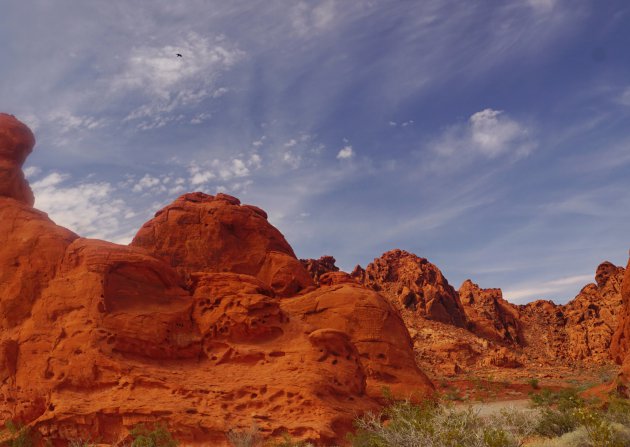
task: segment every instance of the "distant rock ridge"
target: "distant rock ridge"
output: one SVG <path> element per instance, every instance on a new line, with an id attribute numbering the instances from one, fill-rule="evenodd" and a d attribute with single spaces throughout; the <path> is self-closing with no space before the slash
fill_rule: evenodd
<path id="1" fill-rule="evenodd" d="M 425 370 L 440 373 L 455 373 L 459 371 L 471 371 L 489 366 L 506 367 L 521 367 L 532 361 L 537 364 L 573 366 L 576 362 L 597 365 L 609 364 L 611 360 L 610 347 L 622 304 L 620 290 L 624 269 L 606 261 L 599 265 L 595 274 L 595 283 L 586 285 L 574 299 L 561 306 L 550 301 L 540 300 L 523 305 L 515 305 L 505 300 L 499 288 L 484 289 L 467 279 L 456 292 L 437 267 L 425 259 L 402 250 L 393 250 L 385 253 L 364 269 L 358 265 L 350 275 L 357 281 L 385 295 L 400 312 L 412 336 L 420 365 Z"/>
<path id="2" fill-rule="evenodd" d="M 336 261 L 334 257 L 329 255 L 325 255 L 316 260 L 314 259 L 300 259 L 300 261 L 307 271 L 315 283 L 315 284 L 320 285 L 320 278 L 327 273 L 338 272 L 339 268 L 335 265 Z"/>

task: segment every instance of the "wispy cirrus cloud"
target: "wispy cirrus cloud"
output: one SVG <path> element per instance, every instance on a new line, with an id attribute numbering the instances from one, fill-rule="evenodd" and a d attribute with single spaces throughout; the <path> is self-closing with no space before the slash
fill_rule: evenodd
<path id="1" fill-rule="evenodd" d="M 504 295 L 506 299 L 514 303 L 525 303 L 537 299 L 555 299 L 559 296 L 565 296 L 572 291 L 576 294 L 586 284 L 593 281 L 594 277 L 592 273 L 579 275 L 569 276 L 547 281 L 516 285 L 515 287 L 504 290 Z"/>
<path id="2" fill-rule="evenodd" d="M 335 17 L 337 6 L 335 0 L 324 0 L 323 2 L 317 3 L 301 1 L 293 6 L 291 12 L 291 23 L 294 30 L 299 36 L 305 36 L 322 31 L 329 27 L 332 23 Z"/>
<path id="3" fill-rule="evenodd" d="M 113 78 L 110 89 L 114 92 L 125 91 L 140 93 L 144 99 L 144 103 L 133 110 L 125 117 L 126 121 L 139 121 L 138 127 L 143 130 L 162 127 L 168 123 L 180 119 L 181 108 L 189 108 L 209 98 L 219 98 L 228 92 L 227 88 L 216 85 L 217 77 L 237 64 L 246 54 L 223 36 L 211 38 L 190 32 L 176 44 L 171 44 L 160 46 L 147 46 L 133 48 L 120 73 Z M 199 113 L 192 118 L 193 123 L 197 124 L 208 118 L 210 114 Z"/>

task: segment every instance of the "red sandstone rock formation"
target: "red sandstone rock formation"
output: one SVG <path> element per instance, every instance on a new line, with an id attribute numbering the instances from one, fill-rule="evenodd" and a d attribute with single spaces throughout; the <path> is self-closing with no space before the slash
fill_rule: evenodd
<path id="1" fill-rule="evenodd" d="M 229 429 L 247 429 L 255 422 L 265 436 L 277 436 L 284 432 L 299 438 L 328 442 L 342 442 L 354 416 L 363 411 L 377 408 L 380 387 L 386 385 L 399 394 L 424 396 L 433 391 L 432 385 L 415 364 L 409 336 L 399 316 L 385 298 L 356 284 L 349 276 L 336 271 L 321 276 L 319 289 L 306 293 L 312 281 L 281 234 L 267 222 L 265 212 L 224 195 L 187 194 L 163 210 L 141 229 L 130 247 L 82 238 L 54 224 L 45 214 L 31 208 L 25 181 L 11 169 L 21 166 L 34 141 L 27 127 L 4 114 L 0 121 L 0 157 L 10 169 L 0 172 L 0 198 L 0 423 L 10 419 L 23 421 L 56 445 L 70 439 L 96 439 L 109 443 L 121 440 L 136 423 L 165 421 L 178 439 L 193 445 L 225 445 Z M 299 297 L 279 298 L 301 292 Z"/>
<path id="2" fill-rule="evenodd" d="M 155 218 L 144 224 L 130 245 L 145 248 L 155 256 L 165 260 L 185 278 L 196 272 L 231 272 L 249 275 L 256 277 L 272 288 L 280 296 L 291 296 L 313 285 L 312 280 L 281 233 L 267 221 L 266 213 L 258 208 L 247 205 L 241 206 L 239 199 L 220 193 L 215 196 L 200 193 L 184 194 L 174 202 L 156 213 Z"/>
<path id="3" fill-rule="evenodd" d="M 504 300 L 500 289 L 483 289 L 467 279 L 456 293 L 437 268 L 424 259 L 400 250 L 394 250 L 377 259 L 364 270 L 357 265 L 351 277 L 388 297 L 401 314 L 413 340 L 418 362 L 422 369 L 435 375 L 477 371 L 492 368 L 509 368 L 534 366 L 549 366 L 602 365 L 610 363 L 609 348 L 621 304 L 620 285 L 624 270 L 605 261 L 597 268 L 596 283 L 585 286 L 575 299 L 565 305 L 557 305 L 550 301 L 540 300 L 519 307 Z"/>
<path id="4" fill-rule="evenodd" d="M 483 338 L 501 343 L 518 344 L 522 341 L 522 329 L 519 320 L 520 316 L 516 307 L 503 299 L 501 288 L 482 289 L 470 280 L 466 280 L 460 287 L 458 292 L 468 320 L 468 329 Z"/>
<path id="5" fill-rule="evenodd" d="M 611 341 L 617 325 L 618 315 L 622 307 L 621 285 L 625 269 L 616 266 L 609 262 L 603 262 L 597 269 L 595 278 L 596 284 L 587 284 L 575 298 L 564 306 L 563 310 L 566 321 L 568 352 L 569 357 L 574 360 L 587 360 L 591 363 L 605 363 L 611 359 L 610 350 Z"/>
<path id="6" fill-rule="evenodd" d="M 579 362 L 586 364 L 605 364 L 611 362 L 610 347 L 618 316 L 621 306 L 621 285 L 624 269 L 605 261 L 597 269 L 595 277 L 596 283 L 587 284 L 574 299 L 564 305 L 557 305 L 549 301 L 539 300 L 519 307 L 523 327 L 524 343 L 528 356 L 536 361 L 551 364 L 557 363 L 572 364 Z"/>
<path id="7" fill-rule="evenodd" d="M 437 267 L 426 260 L 415 255 L 402 250 L 393 250 L 385 253 L 368 265 L 363 274 L 361 267 L 355 268 L 354 276 L 361 280 L 365 285 L 384 294 L 400 307 L 417 314 L 427 319 L 450 324 L 460 327 L 466 327 L 466 316 L 458 295 Z"/>
<path id="8" fill-rule="evenodd" d="M 25 179 L 21 168 L 28 155 L 30 154 L 35 143 L 35 139 L 30 129 L 17 120 L 14 116 L 2 113 L 0 113 L 0 197 L 9 197 L 32 206 L 34 202 L 33 194 L 28 184 Z"/>
<path id="9" fill-rule="evenodd" d="M 323 256 L 318 259 L 300 259 L 300 261 L 307 271 L 315 283 L 315 284 L 319 285 L 320 281 L 320 277 L 325 274 L 331 272 L 338 272 L 339 268 L 335 264 L 336 261 L 334 257 L 330 256 Z"/>
<path id="10" fill-rule="evenodd" d="M 630 262 L 629 260 L 623 279 L 621 290 L 623 306 L 618 317 L 618 323 L 611 345 L 611 355 L 617 363 L 622 365 L 621 371 L 614 385 L 618 392 L 626 396 L 630 396 Z"/>

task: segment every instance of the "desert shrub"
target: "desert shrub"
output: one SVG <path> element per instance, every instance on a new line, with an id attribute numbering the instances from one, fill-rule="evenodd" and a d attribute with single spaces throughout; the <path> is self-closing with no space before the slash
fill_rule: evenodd
<path id="1" fill-rule="evenodd" d="M 471 407 L 460 409 L 428 402 L 418 405 L 404 401 L 391 403 L 381 414 L 369 413 L 355 421 L 357 432 L 349 437 L 354 447 L 516 447 L 522 444 L 523 439 L 531 434 L 535 423 L 525 421 L 535 416 L 510 413 L 510 419 L 506 419 L 508 412 L 484 419 Z"/>
<path id="2" fill-rule="evenodd" d="M 582 427 L 574 431 L 552 439 L 544 439 L 535 441 L 530 444 L 527 444 L 527 447 L 589 447 L 586 431 Z"/>
<path id="3" fill-rule="evenodd" d="M 314 447 L 313 444 L 303 441 L 297 441 L 292 439 L 288 434 L 284 434 L 282 440 L 269 443 L 269 447 Z"/>
<path id="4" fill-rule="evenodd" d="M 603 447 L 621 447 L 628 446 L 630 442 L 630 437 L 622 424 L 615 424 L 606 418 L 607 414 L 597 411 L 592 408 L 580 408 L 574 411 L 574 415 L 586 432 L 586 437 L 590 446 Z"/>
<path id="5" fill-rule="evenodd" d="M 585 403 L 584 399 L 580 398 L 576 389 L 567 389 L 555 392 L 545 388 L 541 393 L 531 395 L 530 398 L 534 407 L 539 410 L 539 414 L 538 423 L 535 430 L 539 435 L 551 438 L 561 436 L 577 429 L 581 425 L 573 413 L 578 409 L 584 407 Z"/>
<path id="6" fill-rule="evenodd" d="M 606 410 L 607 418 L 612 422 L 621 424 L 630 427 L 630 400 L 621 398 L 612 397 L 608 403 Z"/>
<path id="7" fill-rule="evenodd" d="M 260 433 L 257 425 L 252 425 L 249 429 L 245 430 L 230 430 L 227 435 L 229 442 L 235 447 L 257 447 L 261 446 L 263 442 L 263 438 Z"/>
<path id="8" fill-rule="evenodd" d="M 577 408 L 582 406 L 585 404 L 585 400 L 580 397 L 576 388 L 568 388 L 555 392 L 545 387 L 540 393 L 530 395 L 530 399 L 534 407 L 547 407 L 554 406 L 561 410 Z"/>
<path id="9" fill-rule="evenodd" d="M 9 440 L 4 443 L 7 447 L 33 447 L 35 443 L 34 437 L 29 427 L 14 422 L 9 420 L 5 424 L 5 428 L 4 432 L 9 434 Z"/>
<path id="10" fill-rule="evenodd" d="M 528 381 L 528 382 L 532 389 L 537 390 L 539 389 L 539 381 L 537 378 L 533 378 Z"/>
<path id="11" fill-rule="evenodd" d="M 68 444 L 69 447 L 96 447 L 97 443 L 87 440 L 71 440 Z"/>
<path id="12" fill-rule="evenodd" d="M 548 390 L 544 390 L 540 394 L 531 396 L 534 406 L 538 408 L 540 416 L 536 429 L 537 434 L 553 439 L 534 445 L 547 446 L 559 446 L 570 445 L 574 447 L 621 447 L 630 445 L 630 404 L 627 400 L 612 398 L 604 409 L 592 401 L 587 401 L 579 397 L 575 388 L 554 393 Z"/>
<path id="13" fill-rule="evenodd" d="M 172 436 L 171 434 L 165 426 L 160 424 L 156 425 L 151 429 L 144 425 L 140 424 L 132 429 L 130 433 L 132 437 L 131 447 L 177 447 L 178 443 Z"/>
<path id="14" fill-rule="evenodd" d="M 547 407 L 540 409 L 538 423 L 535 430 L 539 435 L 552 438 L 571 432 L 578 428 L 580 424 L 573 414 L 573 410 L 568 409 L 562 410 Z"/>

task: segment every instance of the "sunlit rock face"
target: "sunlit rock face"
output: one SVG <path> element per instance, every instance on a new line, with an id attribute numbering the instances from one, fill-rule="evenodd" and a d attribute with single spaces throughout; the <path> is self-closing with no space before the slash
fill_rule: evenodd
<path id="1" fill-rule="evenodd" d="M 9 197 L 26 204 L 32 206 L 34 202 L 34 196 L 25 178 L 21 168 L 28 155 L 30 154 L 35 143 L 35 139 L 29 128 L 18 120 L 12 115 L 0 113 L 0 197 Z"/>
<path id="2" fill-rule="evenodd" d="M 227 445 L 226 433 L 231 429 L 245 430 L 256 424 L 264 436 L 278 437 L 285 432 L 293 437 L 331 444 L 342 443 L 355 415 L 378 408 L 382 385 L 407 396 L 426 397 L 434 387 L 416 365 L 408 333 L 395 309 L 384 297 L 356 283 L 347 275 L 327 278 L 318 289 L 280 232 L 267 222 L 265 212 L 225 195 L 186 194 L 165 208 L 141 229 L 131 245 L 125 246 L 81 237 L 51 221 L 46 214 L 32 208 L 33 199 L 20 167 L 35 143 L 30 130 L 10 115 L 0 115 L 0 390 L 0 423 L 11 419 L 28 424 L 56 446 L 74 439 L 91 439 L 110 444 L 123 440 L 137 423 L 164 422 L 180 441 L 190 445 Z"/>
<path id="3" fill-rule="evenodd" d="M 214 196 L 201 193 L 190 193 L 182 196 L 170 205 L 157 212 L 155 218 L 144 224 L 130 245 L 143 248 L 168 263 L 184 277 L 196 272 L 222 272 L 227 271 L 254 276 L 273 289 L 278 296 L 290 296 L 314 285 L 312 280 L 281 233 L 267 221 L 267 215 L 262 209 L 248 205 L 241 205 L 238 199 L 221 193 Z"/>

